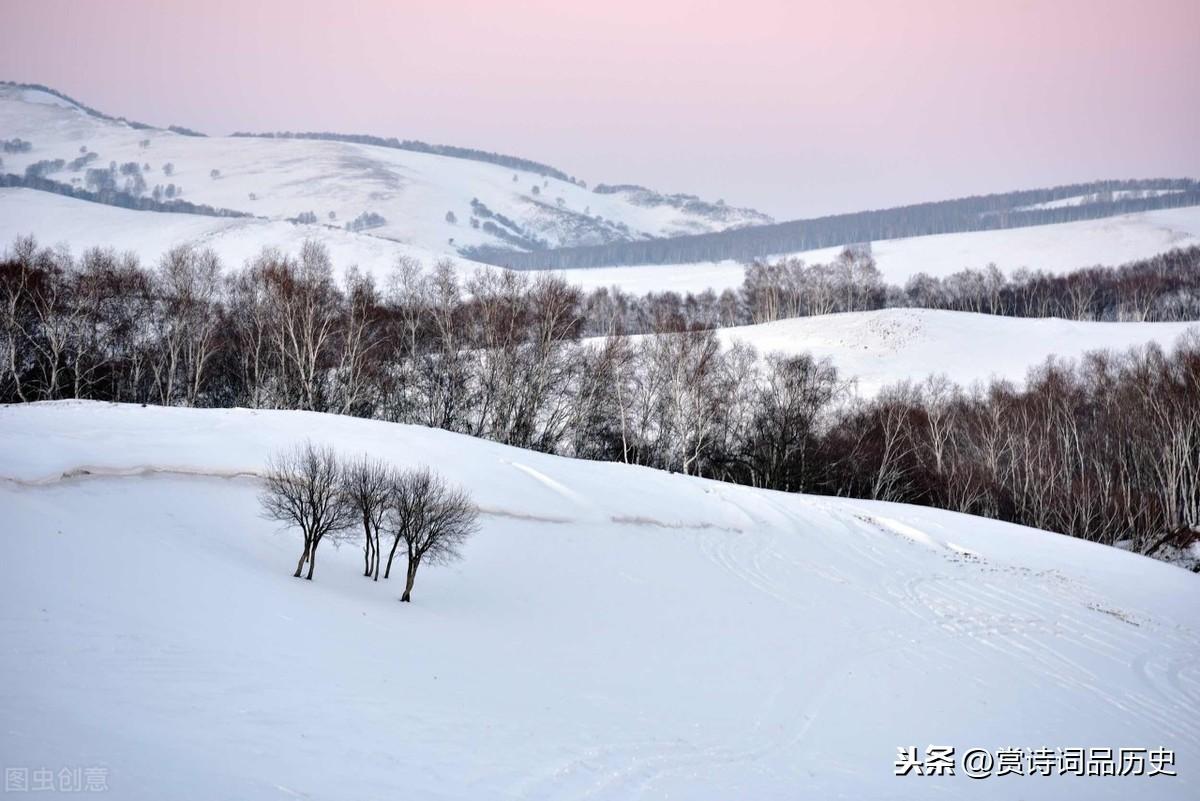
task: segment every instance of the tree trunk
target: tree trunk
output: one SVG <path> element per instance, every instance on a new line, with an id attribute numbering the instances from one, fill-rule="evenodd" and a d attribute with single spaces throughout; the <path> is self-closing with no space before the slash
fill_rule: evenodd
<path id="1" fill-rule="evenodd" d="M 377 530 L 374 534 L 373 565 L 373 579 L 376 583 L 379 578 L 380 556 L 379 534 Z"/>
<path id="2" fill-rule="evenodd" d="M 411 602 L 411 592 L 415 581 L 415 577 L 417 570 L 418 562 L 410 559 L 406 573 L 406 587 L 400 600 L 403 602 Z"/>
<path id="3" fill-rule="evenodd" d="M 370 576 L 371 573 L 373 544 L 371 531 L 369 521 L 364 520 L 365 543 L 364 546 L 364 576 Z"/>
<path id="4" fill-rule="evenodd" d="M 293 577 L 300 577 L 304 566 L 309 557 L 310 549 L 310 544 L 306 541 L 302 554 Z"/>
<path id="5" fill-rule="evenodd" d="M 314 542 L 309 552 L 308 569 L 306 579 L 311 581 L 313 577 L 313 573 L 315 565 L 315 555 L 317 544 L 317 542 Z"/>
<path id="6" fill-rule="evenodd" d="M 394 540 L 387 562 L 384 577 L 386 579 L 390 577 L 390 571 L 400 538 L 398 535 Z"/>

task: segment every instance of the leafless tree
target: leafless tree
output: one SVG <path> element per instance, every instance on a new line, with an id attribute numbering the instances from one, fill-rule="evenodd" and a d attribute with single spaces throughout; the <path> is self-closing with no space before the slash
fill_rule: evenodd
<path id="1" fill-rule="evenodd" d="M 342 468 L 336 452 L 330 447 L 307 443 L 275 453 L 268 461 L 259 498 L 265 517 L 300 529 L 304 539 L 304 547 L 294 575 L 299 578 L 304 567 L 308 563 L 307 579 L 312 580 L 317 549 L 325 538 L 337 539 L 356 522 L 355 509 L 345 502 L 342 493 Z"/>
<path id="2" fill-rule="evenodd" d="M 386 462 L 364 455 L 343 465 L 341 479 L 341 490 L 343 502 L 349 506 L 351 513 L 361 521 L 364 534 L 364 576 L 373 576 L 374 580 L 378 580 L 380 563 L 379 534 L 386 516 L 392 488 L 399 477 Z"/>
<path id="3" fill-rule="evenodd" d="M 196 250 L 186 245 L 173 248 L 162 258 L 155 276 L 151 322 L 156 332 L 156 357 L 151 362 L 160 402 L 168 405 L 178 400 L 190 406 L 196 405 L 209 366 L 216 349 L 218 327 L 220 323 L 219 304 L 223 287 L 220 261 L 211 249 Z"/>
<path id="4" fill-rule="evenodd" d="M 381 369 L 380 360 L 392 333 L 379 321 L 382 315 L 380 299 L 372 278 L 351 267 L 345 278 L 345 300 L 339 339 L 335 348 L 337 359 L 334 375 L 333 401 L 332 410 L 342 414 L 361 414 L 363 409 L 373 409 L 378 397 L 369 397 L 372 387 L 378 387 L 379 381 L 370 381 Z"/>
<path id="5" fill-rule="evenodd" d="M 462 489 L 451 486 L 441 477 L 426 467 L 402 472 L 392 486 L 387 525 L 394 538 L 385 573 L 385 579 L 390 573 L 391 564 L 401 542 L 405 543 L 407 559 L 406 582 L 401 601 L 409 602 L 418 569 L 422 563 L 439 564 L 460 559 L 462 545 L 478 528 L 478 513 L 468 494 Z"/>

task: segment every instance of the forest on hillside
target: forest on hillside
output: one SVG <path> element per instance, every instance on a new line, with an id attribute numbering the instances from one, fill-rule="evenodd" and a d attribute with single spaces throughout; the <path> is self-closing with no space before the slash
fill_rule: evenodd
<path id="1" fill-rule="evenodd" d="M 1200 187 L 1194 179 L 1161 179 L 1103 181 L 986 195 L 741 228 L 712 233 L 621 242 L 592 246 L 553 249 L 526 253 L 490 246 L 475 247 L 462 253 L 473 259 L 513 269 L 567 269 L 646 264 L 680 264 L 726 260 L 749 261 L 783 254 L 897 238 L 1062 223 L 1158 209 L 1200 205 Z M 1063 203 L 1074 198 L 1083 199 L 1080 203 Z"/>

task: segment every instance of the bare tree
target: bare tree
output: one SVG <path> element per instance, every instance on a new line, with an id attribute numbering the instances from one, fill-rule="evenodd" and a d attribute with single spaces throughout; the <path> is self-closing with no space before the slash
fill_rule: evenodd
<path id="1" fill-rule="evenodd" d="M 294 575 L 299 578 L 306 561 L 308 565 L 307 579 L 312 580 L 317 548 L 326 537 L 336 538 L 355 523 L 355 511 L 344 500 L 341 490 L 342 469 L 337 454 L 332 448 L 306 442 L 302 445 L 276 453 L 269 459 L 259 500 L 266 517 L 299 528 L 304 536 L 304 547 Z"/>
<path id="2" fill-rule="evenodd" d="M 379 533 L 386 516 L 391 489 L 398 477 L 390 466 L 379 460 L 364 455 L 344 465 L 341 477 L 341 490 L 343 501 L 350 509 L 350 513 L 360 520 L 364 531 L 364 576 L 373 576 L 378 581 L 380 560 L 379 551 Z"/>
<path id="3" fill-rule="evenodd" d="M 332 263 L 325 245 L 306 239 L 301 248 L 299 260 L 280 259 L 266 251 L 261 258 L 270 303 L 272 324 L 269 335 L 275 352 L 279 355 L 283 381 L 292 402 L 300 409 L 324 411 L 328 401 L 326 381 L 333 357 L 341 315 L 342 298 L 332 278 Z"/>
<path id="4" fill-rule="evenodd" d="M 354 267 L 347 271 L 339 339 L 333 347 L 337 361 L 334 369 L 333 410 L 341 414 L 360 414 L 372 408 L 377 399 L 368 397 L 370 387 L 379 383 L 371 380 L 383 368 L 381 355 L 390 333 L 380 320 L 382 314 L 380 298 L 373 279 Z"/>
<path id="5" fill-rule="evenodd" d="M 406 583 L 401 601 L 409 602 L 418 569 L 423 562 L 434 564 L 450 562 L 460 558 L 460 549 L 467 538 L 477 530 L 477 510 L 466 492 L 449 484 L 441 477 L 426 467 L 403 472 L 392 485 L 388 525 L 394 537 L 385 577 L 389 574 L 393 558 L 401 541 L 406 545 L 407 560 Z"/>
<path id="6" fill-rule="evenodd" d="M 150 321 L 155 333 L 156 353 L 151 365 L 160 402 L 168 406 L 177 400 L 191 406 L 196 405 L 204 385 L 207 370 L 217 348 L 220 319 L 218 311 L 223 286 L 220 261 L 211 249 L 196 250 L 188 245 L 180 245 L 172 249 L 162 257 L 154 277 L 154 302 Z"/>

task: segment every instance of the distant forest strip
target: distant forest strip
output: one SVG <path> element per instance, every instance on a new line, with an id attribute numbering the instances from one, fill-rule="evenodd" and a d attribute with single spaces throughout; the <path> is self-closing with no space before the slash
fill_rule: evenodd
<path id="1" fill-rule="evenodd" d="M 330 132 L 234 132 L 233 137 L 295 139 L 332 141 L 367 145 L 436 155 L 488 163 L 562 180 L 573 184 L 577 183 L 575 178 L 558 169 L 539 162 L 523 158 L 465 147 L 432 144 L 417 140 L 400 140 L 395 137 L 383 137 L 365 134 L 345 134 Z"/>
<path id="2" fill-rule="evenodd" d="M 1172 350 L 1150 345 L 1121 354 L 1091 353 L 1074 364 L 1051 358 L 1019 385 L 999 380 L 971 390 L 942 380 L 891 386 L 873 398 L 862 398 L 832 364 L 806 355 L 760 354 L 742 343 L 725 348 L 712 328 L 642 337 L 581 338 L 588 313 L 581 292 L 554 275 L 488 270 L 464 278 L 444 259 L 430 271 L 402 260 L 384 283 L 351 269 L 338 281 L 327 250 L 309 241 L 295 259 L 269 249 L 243 268 L 227 272 L 212 251 L 175 247 L 151 269 L 110 250 L 90 249 L 78 257 L 22 238 L 0 260 L 0 403 L 77 398 L 170 405 L 314 410 L 423 425 L 565 456 L 640 465 L 765 488 L 930 505 L 1015 522 L 1151 554 L 1169 535 L 1184 538 L 1200 525 L 1200 335 L 1186 334 Z"/>
<path id="3" fill-rule="evenodd" d="M 117 189 L 90 190 L 42 177 L 8 173 L 0 175 L 0 188 L 25 188 L 54 193 L 81 200 L 133 210 L 192 214 L 206 216 L 232 218 L 251 218 L 251 214 L 231 209 L 217 208 L 204 204 L 196 204 L 181 200 L 159 201 L 150 196 L 137 195 Z"/>
<path id="4" fill-rule="evenodd" d="M 777 255 L 895 238 L 1033 226 L 1093 219 L 1149 210 L 1200 205 L 1200 185 L 1193 179 L 1163 179 L 1111 180 L 972 197 L 741 228 L 712 233 L 527 252 L 515 252 L 490 245 L 463 250 L 463 256 L 512 269 L 567 269 L 644 264 L 675 264 L 727 260 L 749 261 Z M 1023 208 L 1081 196 L 1096 196 L 1096 202 L 1036 209 Z"/>
<path id="5" fill-rule="evenodd" d="M 1092 266 L 1056 275 L 1041 271 L 1020 270 L 1008 277 L 993 265 L 977 270 L 968 268 L 939 279 L 919 272 L 902 286 L 885 283 L 868 251 L 848 248 L 827 264 L 808 264 L 796 258 L 751 263 L 745 267 L 743 284 L 736 289 L 681 294 L 670 290 L 635 296 L 615 287 L 599 287 L 582 297 L 583 336 L 680 332 L 757 324 L 792 318 L 895 308 L 922 308 L 1027 318 L 1055 317 L 1083 321 L 1183 322 L 1200 320 L 1200 247 L 1195 246 L 1112 267 Z"/>

